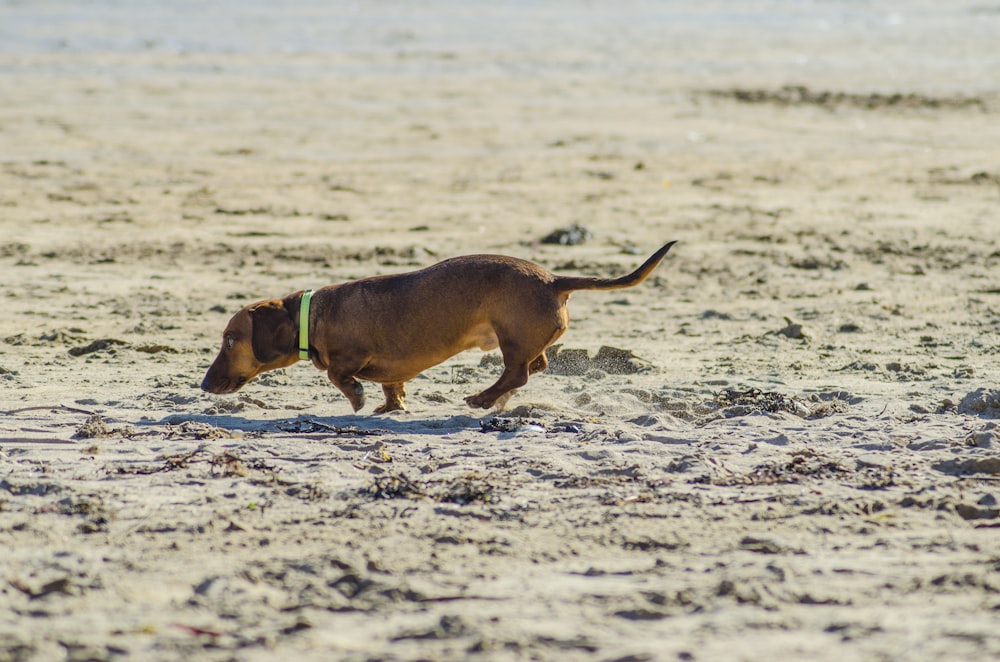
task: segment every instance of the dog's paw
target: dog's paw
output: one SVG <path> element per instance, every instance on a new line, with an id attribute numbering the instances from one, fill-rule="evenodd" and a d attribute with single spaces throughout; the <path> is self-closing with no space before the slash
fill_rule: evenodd
<path id="1" fill-rule="evenodd" d="M 364 407 L 366 400 L 363 388 L 359 383 L 354 392 L 354 397 L 349 399 L 354 411 L 357 412 Z"/>
<path id="2" fill-rule="evenodd" d="M 465 397 L 465 402 L 471 407 L 477 409 L 488 409 L 493 405 L 492 401 L 486 401 L 479 395 Z"/>

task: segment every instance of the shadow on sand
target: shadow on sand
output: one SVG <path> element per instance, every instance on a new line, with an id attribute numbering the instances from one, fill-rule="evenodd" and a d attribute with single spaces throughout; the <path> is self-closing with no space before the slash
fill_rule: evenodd
<path id="1" fill-rule="evenodd" d="M 480 418 L 462 415 L 442 419 L 426 419 L 408 420 L 384 416 L 380 417 L 356 415 L 320 417 L 302 415 L 292 418 L 258 419 L 229 414 L 220 415 L 198 414 L 173 414 L 157 421 L 143 421 L 136 424 L 142 426 L 181 425 L 187 423 L 200 424 L 233 431 L 295 434 L 328 434 L 350 436 L 374 436 L 391 434 L 428 435 L 438 436 L 464 430 L 481 430 Z"/>

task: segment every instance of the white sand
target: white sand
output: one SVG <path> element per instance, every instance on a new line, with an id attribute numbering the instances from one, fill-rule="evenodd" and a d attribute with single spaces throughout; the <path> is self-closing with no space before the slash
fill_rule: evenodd
<path id="1" fill-rule="evenodd" d="M 979 659 L 1000 655 L 1000 449 L 1000 86 L 1000 13 L 983 3 L 845 3 L 773 3 L 735 15 L 724 2 L 677 7 L 557 5 L 473 11 L 460 4 L 381 3 L 352 12 L 301 5 L 282 12 L 251 4 L 236 9 L 103 9 L 88 17 L 64 2 L 45 12 L 17 3 L 0 3 L 0 177 L 0 512 L 0 659 L 590 659 L 594 660 Z M 496 252 L 532 259 L 561 274 L 618 275 L 673 238 L 681 241 L 649 282 L 629 291 L 575 294 L 564 348 L 627 348 L 647 369 L 637 374 L 535 375 L 498 419 L 466 409 L 461 400 L 496 379 L 477 351 L 459 356 L 409 383 L 408 412 L 373 417 L 380 389 L 369 384 L 369 407 L 358 416 L 318 371 L 304 363 L 257 380 L 236 396 L 208 396 L 197 388 L 229 316 L 250 301 L 362 276 L 413 269 L 459 253 Z M 540 237 L 575 222 L 595 235 L 580 246 L 542 246 Z"/>

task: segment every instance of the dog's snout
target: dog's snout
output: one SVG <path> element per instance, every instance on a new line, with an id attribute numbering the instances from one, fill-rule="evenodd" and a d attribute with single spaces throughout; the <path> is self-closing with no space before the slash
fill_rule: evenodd
<path id="1" fill-rule="evenodd" d="M 248 375 L 226 376 L 210 369 L 201 382 L 200 387 L 202 391 L 214 394 L 220 394 L 231 393 L 237 391 L 245 385 L 250 379 Z"/>

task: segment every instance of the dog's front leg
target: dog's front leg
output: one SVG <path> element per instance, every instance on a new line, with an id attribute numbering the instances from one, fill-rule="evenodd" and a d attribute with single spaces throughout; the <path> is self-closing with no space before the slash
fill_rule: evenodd
<path id="1" fill-rule="evenodd" d="M 328 376 L 330 380 L 347 398 L 351 404 L 355 412 L 359 411 L 365 404 L 365 397 L 363 385 L 351 374 L 345 374 L 329 369 Z"/>

